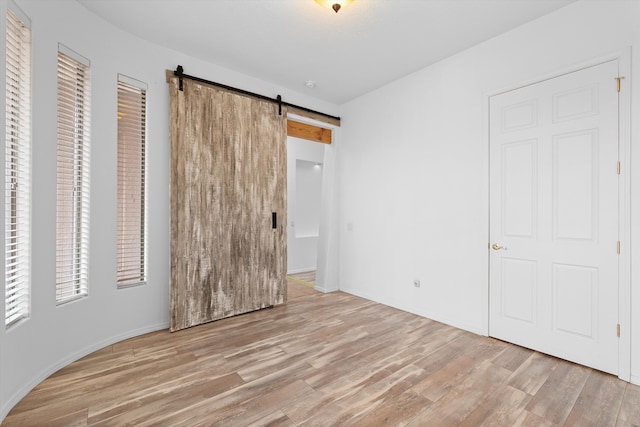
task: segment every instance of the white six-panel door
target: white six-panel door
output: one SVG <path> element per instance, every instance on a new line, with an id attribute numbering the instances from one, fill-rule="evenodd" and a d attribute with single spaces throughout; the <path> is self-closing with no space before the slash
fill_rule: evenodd
<path id="1" fill-rule="evenodd" d="M 618 374 L 618 253 L 618 95 L 615 78 L 618 74 L 618 61 L 611 61 L 495 96 L 490 98 L 490 335 L 517 344 L 614 374 Z"/>

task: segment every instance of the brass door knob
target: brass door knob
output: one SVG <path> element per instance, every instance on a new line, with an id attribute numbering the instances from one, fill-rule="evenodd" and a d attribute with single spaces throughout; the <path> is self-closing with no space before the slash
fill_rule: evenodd
<path id="1" fill-rule="evenodd" d="M 497 251 L 501 249 L 506 250 L 508 249 L 506 248 L 508 247 L 502 246 L 498 243 L 493 243 L 491 247 L 492 247 L 493 250 Z"/>

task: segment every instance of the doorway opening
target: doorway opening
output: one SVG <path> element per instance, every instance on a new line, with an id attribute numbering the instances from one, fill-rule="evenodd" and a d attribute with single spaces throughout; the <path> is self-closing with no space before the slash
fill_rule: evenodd
<path id="1" fill-rule="evenodd" d="M 288 254 L 287 265 L 287 275 L 298 283 L 311 287 L 315 287 L 318 253 L 318 246 L 320 235 L 320 224 L 322 208 L 322 193 L 325 145 L 299 138 L 288 136 L 287 141 L 287 189 L 287 216 L 288 220 L 287 239 Z"/>
<path id="2" fill-rule="evenodd" d="M 335 151 L 331 145 L 335 138 L 339 123 L 319 123 L 309 118 L 289 115 L 287 125 L 287 239 L 288 250 L 287 271 L 288 282 L 297 286 L 324 292 L 337 291 L 337 266 L 335 258 L 335 251 L 336 238 L 333 234 L 331 224 L 336 217 L 333 189 L 334 185 Z"/>

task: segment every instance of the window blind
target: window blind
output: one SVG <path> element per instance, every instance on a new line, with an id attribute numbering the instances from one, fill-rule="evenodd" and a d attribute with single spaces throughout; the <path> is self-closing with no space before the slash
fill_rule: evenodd
<path id="1" fill-rule="evenodd" d="M 118 95 L 118 154 L 117 247 L 117 283 L 119 287 L 146 282 L 146 186 L 145 182 L 146 162 L 146 85 L 133 79 L 120 75 L 118 79 L 117 91 Z"/>
<path id="2" fill-rule="evenodd" d="M 57 206 L 56 229 L 56 302 L 61 303 L 86 295 L 88 291 L 89 198 L 90 137 L 90 76 L 89 61 L 62 45 L 59 45 L 58 59 L 57 146 L 57 189 L 56 200 Z"/>
<path id="3" fill-rule="evenodd" d="M 29 316 L 30 272 L 30 166 L 31 136 L 30 132 L 31 100 L 31 32 L 29 20 L 19 16 L 13 11 L 7 8 L 6 31 L 6 56 L 5 167 L 5 327 Z"/>

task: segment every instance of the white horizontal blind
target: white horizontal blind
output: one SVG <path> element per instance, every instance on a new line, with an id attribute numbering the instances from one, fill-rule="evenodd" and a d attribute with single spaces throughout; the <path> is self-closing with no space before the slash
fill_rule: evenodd
<path id="1" fill-rule="evenodd" d="M 19 18 L 11 9 L 7 9 L 6 32 L 6 66 L 5 179 L 5 325 L 7 326 L 29 316 L 30 270 L 30 184 L 31 118 L 31 33 L 28 20 Z"/>
<path id="2" fill-rule="evenodd" d="M 144 84 L 128 84 L 133 79 L 128 79 L 120 75 L 117 88 L 118 98 L 118 198 L 117 207 L 118 211 L 117 236 L 117 286 L 126 286 L 146 282 L 146 186 L 145 182 L 146 162 L 146 89 Z"/>
<path id="3" fill-rule="evenodd" d="M 88 61 L 61 45 L 58 52 L 57 155 L 57 207 L 56 230 L 56 302 L 61 303 L 86 295 L 88 291 L 89 198 L 90 132 L 90 73 Z"/>

